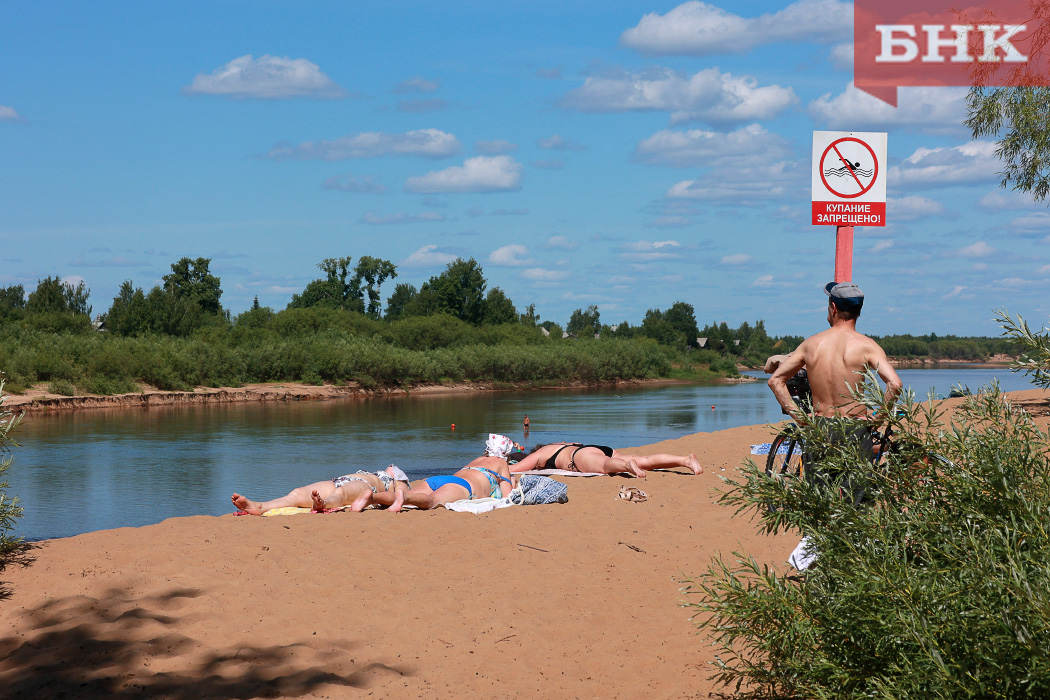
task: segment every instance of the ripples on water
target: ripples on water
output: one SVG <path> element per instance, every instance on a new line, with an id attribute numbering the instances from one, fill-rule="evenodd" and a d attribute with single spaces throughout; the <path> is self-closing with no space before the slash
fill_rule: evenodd
<path id="1" fill-rule="evenodd" d="M 62 414 L 28 416 L 16 435 L 23 447 L 15 448 L 8 493 L 19 496 L 25 511 L 15 529 L 29 539 L 61 537 L 95 530 L 154 523 L 169 517 L 233 512 L 228 498 L 233 490 L 260 501 L 278 496 L 294 487 L 362 469 L 374 470 L 395 462 L 413 478 L 452 472 L 481 452 L 488 432 L 502 432 L 527 445 L 564 439 L 622 447 L 642 445 L 695 433 L 779 421 L 782 415 L 764 382 L 731 385 L 536 391 L 286 403 L 265 403 L 92 410 Z M 1022 379 L 999 370 L 967 369 L 963 370 L 901 370 L 903 381 L 924 395 L 930 386 L 944 395 L 957 380 L 975 389 L 999 375 L 1005 390 L 1032 388 Z M 522 432 L 521 421 L 527 412 L 533 428 L 526 439 Z"/>

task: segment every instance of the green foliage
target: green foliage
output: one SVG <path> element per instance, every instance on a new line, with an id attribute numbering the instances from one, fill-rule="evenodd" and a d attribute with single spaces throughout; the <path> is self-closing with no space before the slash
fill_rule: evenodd
<path id="1" fill-rule="evenodd" d="M 513 303 L 499 287 L 490 290 L 485 298 L 482 322 L 485 325 L 496 325 L 512 323 L 519 320 L 517 311 Z"/>
<path id="2" fill-rule="evenodd" d="M 1034 333 L 1020 315 L 1013 319 L 1006 310 L 996 310 L 996 319 L 1003 329 L 1003 335 L 1012 338 L 1020 347 L 1021 356 L 1014 362 L 1014 371 L 1020 371 L 1029 376 L 1034 384 L 1044 389 L 1050 388 L 1050 329 L 1043 327 L 1039 333 Z"/>
<path id="3" fill-rule="evenodd" d="M 90 292 L 82 281 L 75 286 L 64 282 L 57 276 L 49 277 L 38 281 L 38 285 L 35 291 L 30 294 L 25 305 L 26 314 L 65 314 L 90 316 L 91 306 L 86 303 Z"/>
<path id="4" fill-rule="evenodd" d="M 164 288 L 176 299 L 190 301 L 206 314 L 218 314 L 221 309 L 219 299 L 222 294 L 220 286 L 221 280 L 209 272 L 210 259 L 206 258 L 191 259 L 185 256 L 171 265 L 171 274 L 163 276 Z"/>
<path id="5" fill-rule="evenodd" d="M 13 458 L 9 448 L 18 444 L 11 439 L 10 434 L 20 423 L 22 415 L 16 416 L 3 405 L 6 398 L 4 391 L 4 381 L 0 378 L 0 573 L 11 564 L 28 565 L 29 559 L 25 556 L 28 547 L 21 538 L 11 534 L 16 520 L 23 514 L 17 496 L 9 495 L 7 491 L 9 484 L 3 477 L 12 464 Z M 0 583 L 0 600 L 9 597 L 10 591 Z"/>
<path id="6" fill-rule="evenodd" d="M 465 261 L 460 258 L 448 264 L 445 271 L 424 283 L 415 299 L 413 311 L 416 315 L 429 315 L 435 313 L 447 313 L 468 323 L 476 325 L 483 321 L 485 313 L 485 293 L 486 283 L 481 266 L 472 258 Z"/>
<path id="7" fill-rule="evenodd" d="M 1011 404 L 994 387 L 966 400 L 949 422 L 932 404 L 920 405 L 907 395 L 890 420 L 896 446 L 874 470 L 854 446 L 834 443 L 820 424 L 801 428 L 806 444 L 829 453 L 823 468 L 839 471 L 866 486 L 868 498 L 861 507 L 839 497 L 835 489 L 796 480 L 774 480 L 749 461 L 739 479 L 729 479 L 721 502 L 758 522 L 761 531 L 802 533 L 818 559 L 804 574 L 759 563 L 742 552 L 727 560 L 719 556 L 699 581 L 691 581 L 687 592 L 702 599 L 691 603 L 717 648 L 716 679 L 760 697 L 855 698 L 1041 698 L 1050 696 L 1050 537 L 1046 514 L 1050 509 L 1050 434 L 1036 427 L 1028 413 Z M 871 411 L 888 409 L 872 375 L 858 397 Z M 1007 334 L 1020 336 L 1017 325 L 1003 323 Z"/>
<path id="8" fill-rule="evenodd" d="M 570 319 L 566 326 L 566 330 L 570 335 L 580 338 L 591 338 L 600 331 L 600 313 L 597 306 L 592 304 L 587 307 L 586 311 L 579 309 L 574 310 L 571 315 Z"/>
<path id="9" fill-rule="evenodd" d="M 0 287 L 0 319 L 9 318 L 21 313 L 25 306 L 25 293 L 22 285 L 11 285 L 13 286 Z"/>
<path id="10" fill-rule="evenodd" d="M 1015 83 L 1011 86 L 990 88 L 973 87 L 967 97 L 968 118 L 965 122 L 975 139 L 987 136 L 999 138 L 996 155 L 1005 163 L 1000 186 L 1030 193 L 1036 201 L 1044 201 L 1050 191 L 1050 86 L 1016 87 L 1021 83 Z M 1046 82 L 1041 75 L 1040 82 Z"/>
<path id="11" fill-rule="evenodd" d="M 406 316 L 409 309 L 418 293 L 416 289 L 413 285 L 404 283 L 397 284 L 394 291 L 387 301 L 385 316 L 386 320 L 395 320 Z"/>

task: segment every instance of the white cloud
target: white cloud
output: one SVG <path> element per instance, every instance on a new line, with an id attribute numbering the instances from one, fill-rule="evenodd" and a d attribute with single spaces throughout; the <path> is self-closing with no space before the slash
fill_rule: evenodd
<path id="1" fill-rule="evenodd" d="M 569 251 L 575 251 L 579 246 L 579 242 L 571 241 L 564 236 L 551 236 L 545 243 L 545 248 Z"/>
<path id="2" fill-rule="evenodd" d="M 942 297 L 947 299 L 952 298 L 959 297 L 963 291 L 967 289 L 967 286 L 963 285 L 957 285 L 953 287 L 952 291 Z"/>
<path id="3" fill-rule="evenodd" d="M 342 176 L 334 176 L 326 179 L 322 185 L 322 189 L 362 194 L 380 194 L 386 192 L 386 187 L 376 181 L 376 176 L 369 175 L 359 178 L 351 174 L 347 174 Z"/>
<path id="4" fill-rule="evenodd" d="M 899 165 L 891 168 L 889 174 L 889 181 L 894 188 L 929 189 L 948 186 L 981 183 L 997 179 L 996 172 L 1002 165 L 995 156 L 996 144 L 986 141 L 974 141 L 953 147 L 919 148 Z"/>
<path id="5" fill-rule="evenodd" d="M 568 279 L 571 271 L 565 270 L 553 270 L 545 268 L 530 268 L 522 271 L 522 277 L 529 280 L 539 282 L 559 282 Z"/>
<path id="6" fill-rule="evenodd" d="M 207 75 L 199 73 L 190 84 L 182 89 L 185 94 L 218 95 L 242 99 L 248 98 L 263 99 L 285 99 L 297 97 L 330 98 L 346 97 L 345 91 L 326 76 L 317 65 L 304 58 L 293 59 L 264 55 L 255 60 L 250 54 L 235 59 Z"/>
<path id="7" fill-rule="evenodd" d="M 526 246 L 518 244 L 510 244 L 494 250 L 489 256 L 488 262 L 498 266 L 508 266 L 515 267 L 527 265 L 536 263 L 527 257 L 528 253 Z"/>
<path id="8" fill-rule="evenodd" d="M 783 161 L 767 164 L 715 169 L 694 180 L 685 180 L 672 185 L 664 196 L 669 199 L 689 199 L 713 201 L 731 201 L 741 203 L 779 198 L 793 188 L 798 189 L 809 182 L 802 182 L 806 175 L 794 162 Z"/>
<path id="9" fill-rule="evenodd" d="M 440 85 L 438 81 L 427 80 L 419 76 L 415 76 L 397 84 L 393 91 L 396 94 L 424 93 L 433 92 L 439 89 Z"/>
<path id="10" fill-rule="evenodd" d="M 741 159 L 748 159 L 752 164 L 767 163 L 771 160 L 782 160 L 791 154 L 790 144 L 781 137 L 768 131 L 758 124 L 752 124 L 727 133 L 699 129 L 684 131 L 662 130 L 639 142 L 632 155 L 633 160 L 651 165 L 674 167 L 714 166 L 725 165 L 742 167 Z"/>
<path id="11" fill-rule="evenodd" d="M 408 267 L 435 267 L 445 265 L 455 260 L 458 256 L 443 249 L 439 249 L 437 245 L 430 244 L 422 247 L 414 252 L 402 262 L 402 265 Z"/>
<path id="12" fill-rule="evenodd" d="M 694 0 L 681 4 L 664 15 L 653 13 L 644 15 L 638 25 L 623 32 L 620 39 L 621 45 L 654 55 L 709 55 L 719 53 L 740 53 L 758 45 L 779 42 L 832 42 L 852 33 L 854 5 L 836 0 L 801 0 L 779 11 L 752 18 L 741 17 L 716 6 Z"/>
<path id="13" fill-rule="evenodd" d="M 852 70 L 854 66 L 854 44 L 851 42 L 847 43 L 842 43 L 834 45 L 830 50 L 829 55 L 832 65 L 839 70 Z"/>
<path id="14" fill-rule="evenodd" d="M 1000 189 L 990 191 L 976 203 L 980 207 L 991 210 L 1024 209 L 1045 209 L 1045 204 L 1036 202 L 1031 194 L 1018 191 L 1004 191 Z"/>
<path id="15" fill-rule="evenodd" d="M 997 250 L 981 240 L 969 246 L 956 250 L 954 255 L 959 257 L 976 258 L 984 258 L 997 252 Z"/>
<path id="16" fill-rule="evenodd" d="M 7 121 L 17 122 L 18 121 L 23 121 L 23 119 L 16 110 L 8 106 L 0 105 L 0 122 Z"/>
<path id="17" fill-rule="evenodd" d="M 1041 267 L 1036 271 L 1036 273 L 1045 276 L 1050 276 L 1050 265 L 1045 265 Z"/>
<path id="18" fill-rule="evenodd" d="M 456 155 L 460 150 L 460 143 L 454 135 L 432 128 L 399 133 L 367 132 L 332 140 L 306 141 L 294 147 L 286 144 L 275 146 L 266 156 L 275 160 L 304 160 L 313 159 L 329 161 L 399 155 L 405 155 L 436 159 Z"/>
<path id="19" fill-rule="evenodd" d="M 523 178 L 521 165 L 508 156 L 503 155 L 494 157 L 478 156 L 467 159 L 462 166 L 455 166 L 439 171 L 433 171 L 425 175 L 408 178 L 404 185 L 404 191 L 419 193 L 451 193 L 515 191 L 521 189 Z"/>
<path id="20" fill-rule="evenodd" d="M 757 287 L 771 287 L 776 284 L 774 276 L 770 275 L 762 275 L 757 278 L 752 284 L 752 286 Z"/>
<path id="21" fill-rule="evenodd" d="M 895 242 L 894 239 L 880 239 L 874 241 L 874 244 L 868 253 L 878 253 L 889 249 L 893 247 Z"/>
<path id="22" fill-rule="evenodd" d="M 898 198 L 890 197 L 887 201 L 887 217 L 895 221 L 908 221 L 943 213 L 945 209 L 941 203 L 928 198 L 916 195 L 911 195 Z"/>
<path id="23" fill-rule="evenodd" d="M 557 134 L 552 134 L 551 136 L 539 139 L 537 143 L 538 147 L 545 150 L 574 151 L 584 151 L 588 149 L 572 140 L 564 138 Z"/>
<path id="24" fill-rule="evenodd" d="M 1011 227 L 1023 234 L 1036 235 L 1042 235 L 1050 232 L 1050 213 L 1042 212 L 1037 212 L 1013 219 L 1010 223 Z"/>
<path id="25" fill-rule="evenodd" d="M 504 140 L 480 140 L 475 143 L 475 149 L 479 152 L 488 155 L 496 155 L 506 153 L 517 150 L 517 144 Z"/>
<path id="26" fill-rule="evenodd" d="M 754 257 L 748 254 L 739 253 L 725 256 L 721 259 L 721 263 L 725 265 L 745 265 L 751 263 Z"/>
<path id="27" fill-rule="evenodd" d="M 562 101 L 562 106 L 585 112 L 607 113 L 641 111 L 669 111 L 674 124 L 698 119 L 715 124 L 770 119 L 798 100 L 793 90 L 776 85 L 760 86 L 755 78 L 750 76 L 737 77 L 714 68 L 705 69 L 689 77 L 667 68 L 655 68 L 639 74 L 619 73 L 611 76 L 589 76 L 582 86 L 566 94 Z"/>
<path id="28" fill-rule="evenodd" d="M 382 215 L 372 212 L 368 212 L 360 219 L 360 223 L 375 225 L 391 225 L 415 223 L 441 222 L 447 219 L 443 214 L 433 212 L 425 212 L 415 215 L 404 213 L 399 213 L 388 215 Z"/>
<path id="29" fill-rule="evenodd" d="M 827 93 L 810 103 L 808 109 L 814 120 L 831 129 L 884 131 L 893 128 L 913 128 L 917 130 L 938 133 L 961 131 L 966 114 L 965 97 L 967 93 L 967 88 L 939 87 L 903 87 L 898 89 L 898 106 L 894 108 L 887 103 L 859 90 L 850 82 L 844 92 L 834 97 Z"/>
<path id="30" fill-rule="evenodd" d="M 623 245 L 619 257 L 623 261 L 635 263 L 645 263 L 680 258 L 675 249 L 682 247 L 680 242 L 672 240 L 666 241 L 640 241 Z"/>

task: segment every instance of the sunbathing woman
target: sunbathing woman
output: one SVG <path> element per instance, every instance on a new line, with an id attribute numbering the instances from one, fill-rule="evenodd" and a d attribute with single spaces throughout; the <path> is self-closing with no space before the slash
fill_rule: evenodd
<path id="1" fill-rule="evenodd" d="M 318 482 L 294 489 L 286 496 L 266 502 L 257 502 L 235 493 L 231 497 L 232 504 L 240 510 L 253 515 L 260 515 L 271 509 L 282 507 L 309 507 L 316 511 L 341 507 L 349 503 L 351 511 L 359 512 L 371 503 L 371 497 L 379 493 L 390 493 L 408 490 L 408 477 L 399 467 L 391 465 L 384 470 L 373 472 L 359 471 L 355 474 L 342 476 L 328 481 Z"/>
<path id="2" fill-rule="evenodd" d="M 398 512 L 406 505 L 425 510 L 458 500 L 488 497 L 499 498 L 508 496 L 512 488 L 509 468 L 506 458 L 514 443 L 506 436 L 490 434 L 486 446 L 485 455 L 477 458 L 451 476 L 436 476 L 414 483 L 410 490 L 374 494 L 370 502 L 388 506 L 391 512 Z"/>
<path id="3" fill-rule="evenodd" d="M 540 469 L 559 469 L 584 473 L 612 474 L 627 473 L 644 478 L 646 471 L 684 467 L 690 469 L 695 476 L 703 471 L 695 455 L 660 454 L 643 456 L 625 454 L 606 446 L 561 442 L 535 446 L 529 454 L 516 463 L 511 464 L 510 471 L 516 473 Z"/>

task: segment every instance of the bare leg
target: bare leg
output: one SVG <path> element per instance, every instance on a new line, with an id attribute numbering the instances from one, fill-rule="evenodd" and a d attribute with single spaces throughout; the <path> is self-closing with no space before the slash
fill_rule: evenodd
<path id="1" fill-rule="evenodd" d="M 263 502 L 253 501 L 236 493 L 231 496 L 231 501 L 238 509 L 251 514 L 258 515 L 275 508 L 284 507 L 312 507 L 313 503 L 312 495 L 315 490 L 324 498 L 331 494 L 336 488 L 332 481 L 323 481 L 294 489 L 287 495 L 277 499 Z"/>
<path id="2" fill-rule="evenodd" d="M 640 469 L 648 471 L 662 469 L 670 469 L 682 467 L 690 469 L 695 476 L 703 472 L 702 467 L 694 454 L 685 455 L 663 454 L 658 454 L 643 456 L 628 455 L 616 451 L 613 456 L 616 458 L 635 461 Z"/>
<path id="3" fill-rule="evenodd" d="M 635 461 L 633 457 L 622 456 L 606 457 L 604 453 L 595 448 L 585 448 L 578 451 L 573 461 L 579 471 L 588 473 L 611 474 L 628 473 L 640 478 L 645 478 L 645 473 Z"/>

